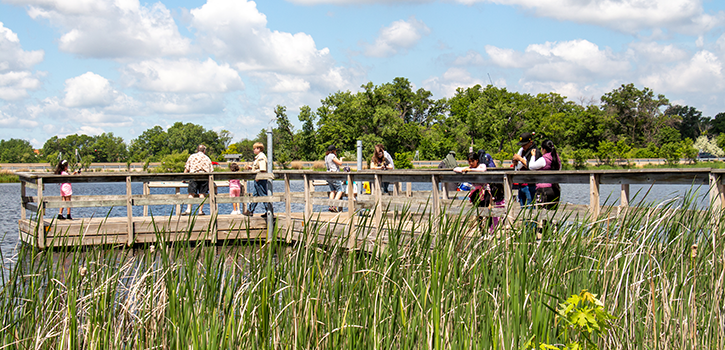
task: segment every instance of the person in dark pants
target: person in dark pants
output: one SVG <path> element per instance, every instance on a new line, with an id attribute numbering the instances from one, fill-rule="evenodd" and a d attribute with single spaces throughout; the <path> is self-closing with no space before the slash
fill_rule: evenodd
<path id="1" fill-rule="evenodd" d="M 255 154 L 253 165 L 246 167 L 254 172 L 261 173 L 267 172 L 267 158 L 264 152 L 264 145 L 258 142 L 253 145 L 253 150 Z M 254 180 L 254 189 L 253 196 L 267 196 L 267 185 L 268 181 L 266 179 Z M 257 201 L 249 204 L 248 210 L 243 213 L 243 215 L 252 216 L 257 206 Z M 266 218 L 266 213 L 270 204 L 271 203 L 264 203 L 265 213 L 261 216 Z"/>
<path id="2" fill-rule="evenodd" d="M 195 173 L 204 172 L 209 173 L 213 172 L 213 166 L 209 157 L 205 153 L 207 148 L 203 145 L 199 145 L 197 148 L 197 152 L 191 155 L 188 159 L 185 165 L 184 173 Z M 188 182 L 188 193 L 190 198 L 197 196 L 203 199 L 209 190 L 209 185 L 208 181 L 197 181 L 193 180 Z M 188 204 L 186 211 L 181 214 L 184 215 L 191 215 L 191 204 Z M 204 215 L 203 208 L 203 204 L 199 206 L 199 215 Z"/>
<path id="3" fill-rule="evenodd" d="M 370 168 L 372 170 L 390 170 L 394 169 L 394 163 L 391 155 L 387 152 L 382 144 L 377 144 L 374 146 L 375 150 L 373 156 L 372 156 Z M 382 192 L 386 194 L 388 193 L 388 182 L 382 182 Z"/>
<path id="4" fill-rule="evenodd" d="M 526 132 L 521 134 L 518 143 L 521 147 L 513 157 L 512 162 L 516 171 L 529 171 L 528 163 L 531 158 L 537 154 L 537 149 L 533 139 L 535 134 L 533 133 Z M 529 184 L 519 184 L 518 199 L 522 207 L 533 204 L 534 196 L 536 192 L 536 183 L 531 183 Z"/>

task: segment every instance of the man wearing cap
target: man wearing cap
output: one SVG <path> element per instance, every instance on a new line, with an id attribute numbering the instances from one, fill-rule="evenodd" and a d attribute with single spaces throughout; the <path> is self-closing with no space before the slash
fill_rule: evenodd
<path id="1" fill-rule="evenodd" d="M 188 159 L 185 165 L 184 173 L 213 172 L 213 166 L 209 157 L 205 153 L 207 148 L 203 145 L 199 145 L 197 148 L 197 152 L 191 155 Z M 199 181 L 191 180 L 188 184 L 188 193 L 190 198 L 197 196 L 204 198 L 209 189 L 209 185 L 208 181 Z M 181 214 L 183 215 L 191 215 L 191 204 L 188 204 L 186 211 Z M 203 208 L 203 204 L 201 204 L 199 208 L 199 215 L 204 215 Z"/>
<path id="2" fill-rule="evenodd" d="M 527 160 L 528 159 L 536 155 L 537 149 L 533 139 L 534 133 L 525 132 L 520 135 L 518 145 L 521 147 L 513 157 L 512 162 L 516 171 L 520 170 L 523 171 L 529 170 Z M 518 195 L 519 203 L 524 206 L 533 204 L 533 195 L 536 191 L 536 183 L 527 184 L 523 183 L 519 185 Z"/>
<path id="3" fill-rule="evenodd" d="M 325 158 L 325 164 L 328 172 L 338 172 L 342 164 L 342 160 L 344 157 L 337 158 L 337 150 L 335 145 L 328 146 Z M 328 185 L 330 189 L 329 199 L 341 199 L 343 193 L 342 189 L 341 180 L 328 180 Z M 341 211 L 342 208 L 339 208 L 335 206 L 330 206 L 328 211 L 335 212 Z"/>

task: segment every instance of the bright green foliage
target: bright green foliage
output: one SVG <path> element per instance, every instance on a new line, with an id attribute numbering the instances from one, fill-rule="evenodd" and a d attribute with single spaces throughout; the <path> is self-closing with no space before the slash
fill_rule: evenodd
<path id="1" fill-rule="evenodd" d="M 168 155 L 164 156 L 161 160 L 161 164 L 153 169 L 153 173 L 183 173 L 184 171 L 186 162 L 190 154 L 186 151 L 179 153 L 175 153 Z"/>
<path id="2" fill-rule="evenodd" d="M 633 146 L 641 146 L 656 140 L 656 136 L 666 119 L 661 109 L 669 104 L 669 101 L 661 94 L 655 97 L 653 91 L 646 87 L 641 90 L 637 89 L 633 84 L 627 84 L 606 94 L 601 98 L 602 108 L 607 114 L 612 115 L 615 119 L 613 126 L 614 134 L 624 136 L 631 142 Z"/>
<path id="3" fill-rule="evenodd" d="M 690 138 L 686 138 L 680 143 L 679 154 L 690 163 L 695 163 L 697 160 L 698 150 L 694 146 L 694 142 Z"/>
<path id="4" fill-rule="evenodd" d="M 136 139 L 132 140 L 129 149 L 129 156 L 135 161 L 158 161 L 165 156 L 174 153 L 181 153 L 185 151 L 190 154 L 195 153 L 198 145 L 203 144 L 208 148 L 206 153 L 212 160 L 218 159 L 226 148 L 230 135 L 226 132 L 222 131 L 222 136 L 213 130 L 207 130 L 202 126 L 191 123 L 177 122 L 165 132 L 161 126 L 155 126 L 145 131 Z"/>
<path id="5" fill-rule="evenodd" d="M 596 152 L 596 156 L 601 164 L 608 165 L 612 165 L 617 153 L 617 148 L 616 144 L 610 141 L 600 141 Z"/>
<path id="6" fill-rule="evenodd" d="M 573 165 L 575 169 L 584 169 L 587 165 L 587 160 L 591 158 L 592 154 L 591 150 L 587 149 L 575 149 L 571 154 L 573 161 L 574 159 Z"/>
<path id="7" fill-rule="evenodd" d="M 396 169 L 410 169 L 414 168 L 412 163 L 413 157 L 412 153 L 408 152 L 404 152 L 400 153 L 395 153 L 394 158 L 394 164 Z"/>
<path id="8" fill-rule="evenodd" d="M 666 116 L 674 117 L 675 125 L 683 139 L 687 138 L 694 139 L 698 138 L 702 132 L 706 129 L 709 123 L 709 119 L 702 116 L 702 112 L 698 111 L 696 108 L 688 106 L 675 105 L 667 108 L 665 112 Z"/>
<path id="9" fill-rule="evenodd" d="M 606 311 L 602 302 L 596 298 L 596 295 L 590 293 L 586 290 L 582 290 L 580 294 L 571 296 L 557 308 L 557 317 L 556 321 L 557 325 L 563 334 L 563 339 L 567 345 L 563 349 L 598 349 L 596 343 L 596 339 L 599 335 L 604 334 L 611 326 L 609 321 L 616 318 Z"/>
<path id="10" fill-rule="evenodd" d="M 37 161 L 37 157 L 32 146 L 28 141 L 20 139 L 11 139 L 9 140 L 0 140 L 0 163 L 32 163 Z"/>
<path id="11" fill-rule="evenodd" d="M 286 107 L 277 105 L 274 111 L 276 116 L 277 127 L 273 129 L 273 139 L 274 145 L 273 150 L 274 156 L 273 160 L 284 168 L 287 168 L 291 161 L 298 158 L 297 153 L 297 146 L 294 141 L 294 136 L 293 127 L 286 114 Z"/>
<path id="12" fill-rule="evenodd" d="M 681 145 L 679 142 L 675 143 L 676 142 L 672 142 L 664 145 L 660 148 L 659 156 L 664 159 L 668 165 L 673 165 L 678 164 L 681 156 L 680 152 L 681 150 Z"/>

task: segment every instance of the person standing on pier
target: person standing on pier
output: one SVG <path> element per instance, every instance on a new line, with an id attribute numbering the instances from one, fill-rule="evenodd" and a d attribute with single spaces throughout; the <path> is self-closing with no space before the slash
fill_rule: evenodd
<path id="1" fill-rule="evenodd" d="M 327 150 L 325 158 L 325 164 L 328 172 L 339 172 L 340 168 L 343 165 L 342 160 L 345 157 L 337 158 L 337 150 L 335 145 L 330 145 Z M 328 185 L 330 190 L 329 199 L 332 200 L 340 200 L 343 194 L 341 180 L 328 180 Z M 342 211 L 342 207 L 332 206 L 332 205 L 327 209 L 331 212 L 338 212 Z"/>
<path id="2" fill-rule="evenodd" d="M 267 166 L 268 161 L 266 156 L 264 153 L 264 145 L 258 142 L 253 145 L 253 150 L 255 157 L 253 164 L 246 168 L 258 174 L 255 178 L 254 185 L 254 196 L 267 196 L 267 179 L 263 179 L 258 173 L 265 173 L 268 171 Z M 242 214 L 246 216 L 252 216 L 257 206 L 257 202 L 249 203 L 249 209 Z M 265 213 L 261 217 L 266 218 L 266 212 L 270 203 L 264 203 Z"/>
<path id="3" fill-rule="evenodd" d="M 200 144 L 197 148 L 197 152 L 191 155 L 186 162 L 184 173 L 213 172 L 213 167 L 210 158 L 205 154 L 206 150 L 206 146 Z M 208 180 L 206 181 L 199 181 L 191 180 L 188 185 L 188 189 L 189 199 L 197 196 L 203 199 L 208 192 L 209 188 Z M 181 214 L 183 215 L 191 215 L 191 204 L 188 204 L 186 211 Z M 200 204 L 199 209 L 199 215 L 204 215 L 203 208 L 203 204 Z"/>
<path id="4" fill-rule="evenodd" d="M 531 156 L 528 164 L 531 170 L 561 170 L 561 162 L 553 142 L 549 140 L 545 140 L 541 145 L 541 155 L 537 160 L 535 156 Z M 541 205 L 544 209 L 555 210 L 558 206 L 561 193 L 560 187 L 558 183 L 537 183 L 535 195 L 536 203 Z"/>
<path id="5" fill-rule="evenodd" d="M 72 193 L 72 187 L 70 183 L 62 183 L 60 187 L 60 194 L 63 201 L 70 201 Z M 68 172 L 68 161 L 64 159 L 60 162 L 58 164 L 54 173 L 57 175 L 70 175 Z M 59 208 L 59 213 L 57 217 L 58 220 L 66 220 L 64 219 L 72 220 L 70 207 L 67 208 L 67 216 L 63 217 L 63 207 Z M 72 174 L 77 174 L 77 171 Z"/>
<path id="6" fill-rule="evenodd" d="M 528 163 L 529 159 L 536 155 L 537 149 L 533 139 L 534 133 L 525 132 L 521 134 L 518 144 L 521 147 L 513 157 L 512 162 L 516 171 L 520 171 L 529 170 Z M 536 183 L 527 184 L 523 184 L 519 184 L 518 196 L 519 202 L 522 207 L 533 204 L 534 195 L 536 191 Z"/>

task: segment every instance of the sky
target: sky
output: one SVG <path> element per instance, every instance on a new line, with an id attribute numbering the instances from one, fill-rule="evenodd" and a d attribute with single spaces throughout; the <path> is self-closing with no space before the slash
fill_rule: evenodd
<path id="1" fill-rule="evenodd" d="M 166 128 L 177 122 L 191 122 L 216 131 L 229 130 L 236 140 L 255 137 L 263 128 L 274 125 L 274 106 L 285 105 L 290 118 L 299 129 L 298 115 L 300 106 L 320 107 L 320 100 L 337 91 L 358 91 L 367 81 L 379 86 L 404 76 L 416 87 L 432 91 L 433 98 L 452 97 L 458 88 L 490 84 L 513 91 L 532 94 L 556 92 L 580 104 L 598 104 L 600 96 L 628 83 L 666 96 L 671 103 L 695 107 L 709 117 L 725 111 L 725 1 L 699 0 L 413 0 L 388 1 L 362 0 L 230 0 L 142 2 L 131 0 L 0 0 L 0 139 L 23 138 L 39 149 L 49 137 L 110 132 L 128 142 L 156 124 Z"/>

